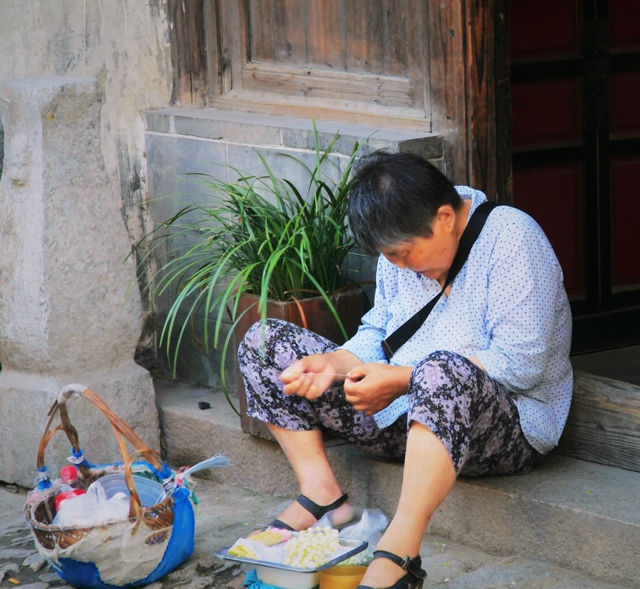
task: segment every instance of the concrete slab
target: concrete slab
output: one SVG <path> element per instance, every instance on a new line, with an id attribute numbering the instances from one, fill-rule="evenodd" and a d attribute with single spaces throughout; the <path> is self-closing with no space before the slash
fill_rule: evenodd
<path id="1" fill-rule="evenodd" d="M 522 477 L 487 477 L 475 479 L 460 479 L 433 519 L 428 532 L 491 554 L 544 561 L 588 575 L 605 583 L 616 583 L 630 587 L 640 587 L 640 561 L 637 556 L 640 545 L 640 473 L 590 463 L 552 454 L 537 470 Z M 217 481 L 280 497 L 294 498 L 298 491 L 294 477 L 280 449 L 273 443 L 251 437 L 240 430 L 239 421 L 222 394 L 173 383 L 156 382 L 156 392 L 166 450 L 173 465 L 192 464 L 222 450 L 228 452 L 235 468 L 213 474 Z M 341 482 L 356 505 L 382 509 L 388 516 L 393 513 L 400 492 L 402 466 L 372 457 L 338 441 L 331 441 L 329 456 Z M 204 411 L 198 408 L 198 401 L 208 402 L 212 407 Z M 488 585 L 457 585 L 461 587 L 479 587 Z M 497 584 L 490 587 L 510 586 Z"/>
<path id="2" fill-rule="evenodd" d="M 312 119 L 225 110 L 209 109 L 167 108 L 144 113 L 148 133 L 168 133 L 239 144 L 276 147 L 291 149 L 315 150 L 315 138 Z M 341 134 L 333 150 L 346 155 L 350 154 L 354 141 L 358 141 L 366 153 L 383 148 L 395 150 L 417 152 L 429 159 L 441 159 L 444 152 L 444 141 L 442 137 L 431 133 L 377 127 L 368 125 L 329 121 L 316 121 L 318 136 L 323 148 L 333 140 L 336 133 Z"/>
<path id="3" fill-rule="evenodd" d="M 220 482 L 212 479 L 197 478 L 195 488 L 199 503 L 195 506 L 196 524 L 194 553 L 188 561 L 157 583 L 150 585 L 150 589 L 242 589 L 242 583 L 251 566 L 221 560 L 214 554 L 252 530 L 257 523 L 273 517 L 282 509 L 282 499 Z M 491 555 L 428 533 L 423 540 L 420 551 L 424 568 L 429 573 L 423 589 L 625 589 L 624 585 L 609 584 L 548 563 L 515 556 Z M 20 586 L 32 589 L 71 588 L 37 554 L 28 526 L 21 514 L 27 490 L 0 484 L 0 587 Z"/>

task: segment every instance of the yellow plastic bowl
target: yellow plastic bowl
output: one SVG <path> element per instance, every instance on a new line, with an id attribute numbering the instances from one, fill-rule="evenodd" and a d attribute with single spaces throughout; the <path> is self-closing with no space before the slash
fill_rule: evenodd
<path id="1" fill-rule="evenodd" d="M 320 589 L 356 589 L 363 577 L 367 568 L 365 565 L 338 565 L 329 569 L 320 572 Z"/>

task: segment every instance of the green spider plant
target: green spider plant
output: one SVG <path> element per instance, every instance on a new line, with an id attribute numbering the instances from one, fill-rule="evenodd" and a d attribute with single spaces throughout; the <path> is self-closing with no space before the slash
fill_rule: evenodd
<path id="1" fill-rule="evenodd" d="M 298 157 L 286 155 L 308 175 L 308 184 L 299 188 L 286 178 L 281 178 L 260 153 L 256 152 L 264 170 L 259 174 L 246 174 L 232 166 L 227 166 L 238 176 L 236 181 L 224 181 L 207 174 L 194 173 L 188 175 L 212 195 L 212 205 L 189 205 L 159 225 L 135 246 L 134 251 L 146 241 L 154 242 L 149 255 L 166 241 L 174 239 L 182 233 L 197 233 L 200 239 L 194 246 L 178 253 L 162 265 L 154 277 L 150 291 L 152 298 L 172 291 L 174 295 L 161 334 L 159 345 L 165 348 L 175 375 L 179 349 L 186 333 L 193 330 L 196 319 L 202 316 L 204 325 L 202 346 L 208 354 L 211 347 L 222 349 L 221 382 L 228 400 L 234 409 L 226 386 L 225 359 L 235 327 L 242 315 L 239 311 L 240 298 L 245 293 L 256 294 L 258 311 L 262 320 L 267 318 L 267 300 L 287 301 L 316 296 L 323 297 L 346 338 L 345 330 L 329 295 L 349 286 L 342 273 L 345 258 L 354 245 L 347 227 L 347 202 L 352 168 L 359 148 L 356 142 L 342 171 L 329 157 L 340 135 L 335 135 L 326 150 L 320 149 L 318 133 L 314 126 L 316 143 L 314 167 L 310 167 Z M 230 317 L 231 327 L 226 336 L 222 338 L 222 327 L 226 316 Z M 209 319 L 213 319 L 213 330 L 209 330 Z M 182 309 L 186 309 L 186 317 L 179 315 Z"/>

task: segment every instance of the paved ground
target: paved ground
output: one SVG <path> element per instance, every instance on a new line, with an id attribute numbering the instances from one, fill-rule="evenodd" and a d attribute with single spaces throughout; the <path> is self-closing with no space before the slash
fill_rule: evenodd
<path id="1" fill-rule="evenodd" d="M 196 493 L 201 503 L 196 507 L 196 535 L 194 555 L 181 567 L 150 589 L 172 589 L 177 586 L 189 589 L 241 589 L 248 567 L 216 558 L 215 552 L 231 544 L 258 523 L 264 522 L 278 513 L 283 500 L 198 478 Z M 423 541 L 421 553 L 429 575 L 424 589 L 616 589 L 621 587 L 589 579 L 582 575 L 550 565 L 517 557 L 493 556 L 429 535 Z M 22 516 L 26 490 L 0 484 L 0 589 L 12 588 L 31 589 L 65 588 L 65 583 L 37 554 L 27 525 Z"/>

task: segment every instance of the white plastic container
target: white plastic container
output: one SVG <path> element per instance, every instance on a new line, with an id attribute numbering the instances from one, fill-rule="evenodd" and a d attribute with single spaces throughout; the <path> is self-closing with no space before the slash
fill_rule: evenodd
<path id="1" fill-rule="evenodd" d="M 134 475 L 133 478 L 136 490 L 138 494 L 143 507 L 151 507 L 162 501 L 164 494 L 164 489 L 161 484 L 146 477 Z M 98 484 L 104 489 L 108 499 L 112 498 L 118 492 L 124 493 L 128 498 L 130 494 L 129 490 L 126 485 L 124 473 L 114 473 L 102 477 L 96 480 L 93 484 Z"/>
<path id="2" fill-rule="evenodd" d="M 312 572 L 306 573 L 286 570 L 279 568 L 258 565 L 255 567 L 258 578 L 264 583 L 277 586 L 283 589 L 312 589 L 320 584 L 320 572 Z"/>

